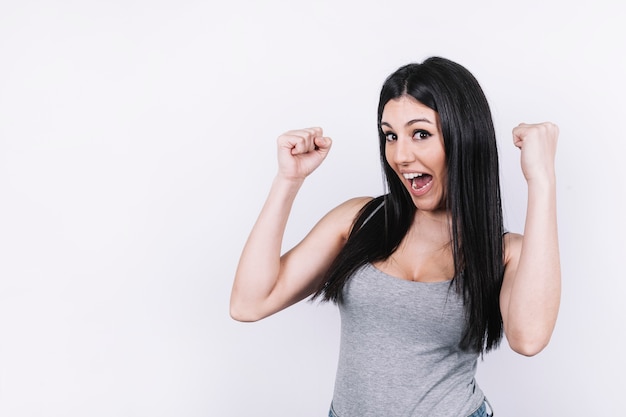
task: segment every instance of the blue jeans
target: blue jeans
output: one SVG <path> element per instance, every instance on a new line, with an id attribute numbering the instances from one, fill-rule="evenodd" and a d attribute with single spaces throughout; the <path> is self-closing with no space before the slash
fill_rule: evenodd
<path id="1" fill-rule="evenodd" d="M 486 399 L 481 406 L 473 413 L 469 416 L 467 417 L 490 417 L 494 416 L 493 410 L 491 408 Z M 334 413 L 331 404 L 331 407 L 329 411 L 329 417 L 337 417 Z"/>
<path id="2" fill-rule="evenodd" d="M 477 410 L 472 414 L 467 417 L 492 417 L 494 414 L 488 402 L 485 400 L 478 410 Z"/>

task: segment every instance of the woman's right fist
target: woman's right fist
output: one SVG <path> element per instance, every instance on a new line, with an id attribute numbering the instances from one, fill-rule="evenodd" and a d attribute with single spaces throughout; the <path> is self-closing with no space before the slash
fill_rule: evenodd
<path id="1" fill-rule="evenodd" d="M 292 180 L 302 180 L 316 169 L 326 157 L 332 144 L 332 140 L 328 137 L 324 137 L 322 128 L 317 127 L 289 131 L 278 137 L 278 153 L 279 175 Z"/>

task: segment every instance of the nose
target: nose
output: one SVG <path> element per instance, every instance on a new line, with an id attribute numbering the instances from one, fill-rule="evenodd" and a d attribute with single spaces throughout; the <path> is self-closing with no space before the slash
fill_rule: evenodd
<path id="1" fill-rule="evenodd" d="M 400 137 L 394 142 L 392 147 L 393 159 L 396 164 L 403 165 L 411 163 L 415 160 L 415 156 L 414 151 L 411 146 L 412 144 L 410 139 Z"/>

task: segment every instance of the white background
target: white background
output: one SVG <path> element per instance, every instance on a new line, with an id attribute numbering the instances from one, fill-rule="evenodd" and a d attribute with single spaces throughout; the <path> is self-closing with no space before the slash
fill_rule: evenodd
<path id="1" fill-rule="evenodd" d="M 623 413 L 625 286 L 624 132 L 626 55 L 625 13 L 619 1 L 351 1 L 227 1 L 157 0 L 63 1 L 1 0 L 0 13 L 0 416 L 153 416 L 325 416 L 331 398 L 338 351 L 339 318 L 335 307 L 304 302 L 255 324 L 239 324 L 228 317 L 228 297 L 239 254 L 275 173 L 275 137 L 289 129 L 319 125 L 335 140 L 331 155 L 301 190 L 285 238 L 285 248 L 295 244 L 326 211 L 351 196 L 380 194 L 383 188 L 377 153 L 376 118 L 377 95 L 385 77 L 401 65 L 438 55 L 455 60 L 474 72 L 490 100 L 499 138 L 506 226 L 522 233 L 526 190 L 510 131 L 518 122 L 554 121 L 562 129 L 557 160 L 559 220 L 563 276 L 562 310 L 550 346 L 531 359 L 514 354 L 506 345 L 480 362 L 478 380 L 500 417 L 615 415 Z"/>

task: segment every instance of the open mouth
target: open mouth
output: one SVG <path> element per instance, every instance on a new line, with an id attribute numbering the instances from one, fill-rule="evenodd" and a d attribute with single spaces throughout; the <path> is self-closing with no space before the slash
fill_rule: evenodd
<path id="1" fill-rule="evenodd" d="M 418 191 L 426 187 L 432 180 L 432 176 L 428 174 L 420 173 L 403 173 L 403 177 L 409 181 L 413 190 Z"/>

